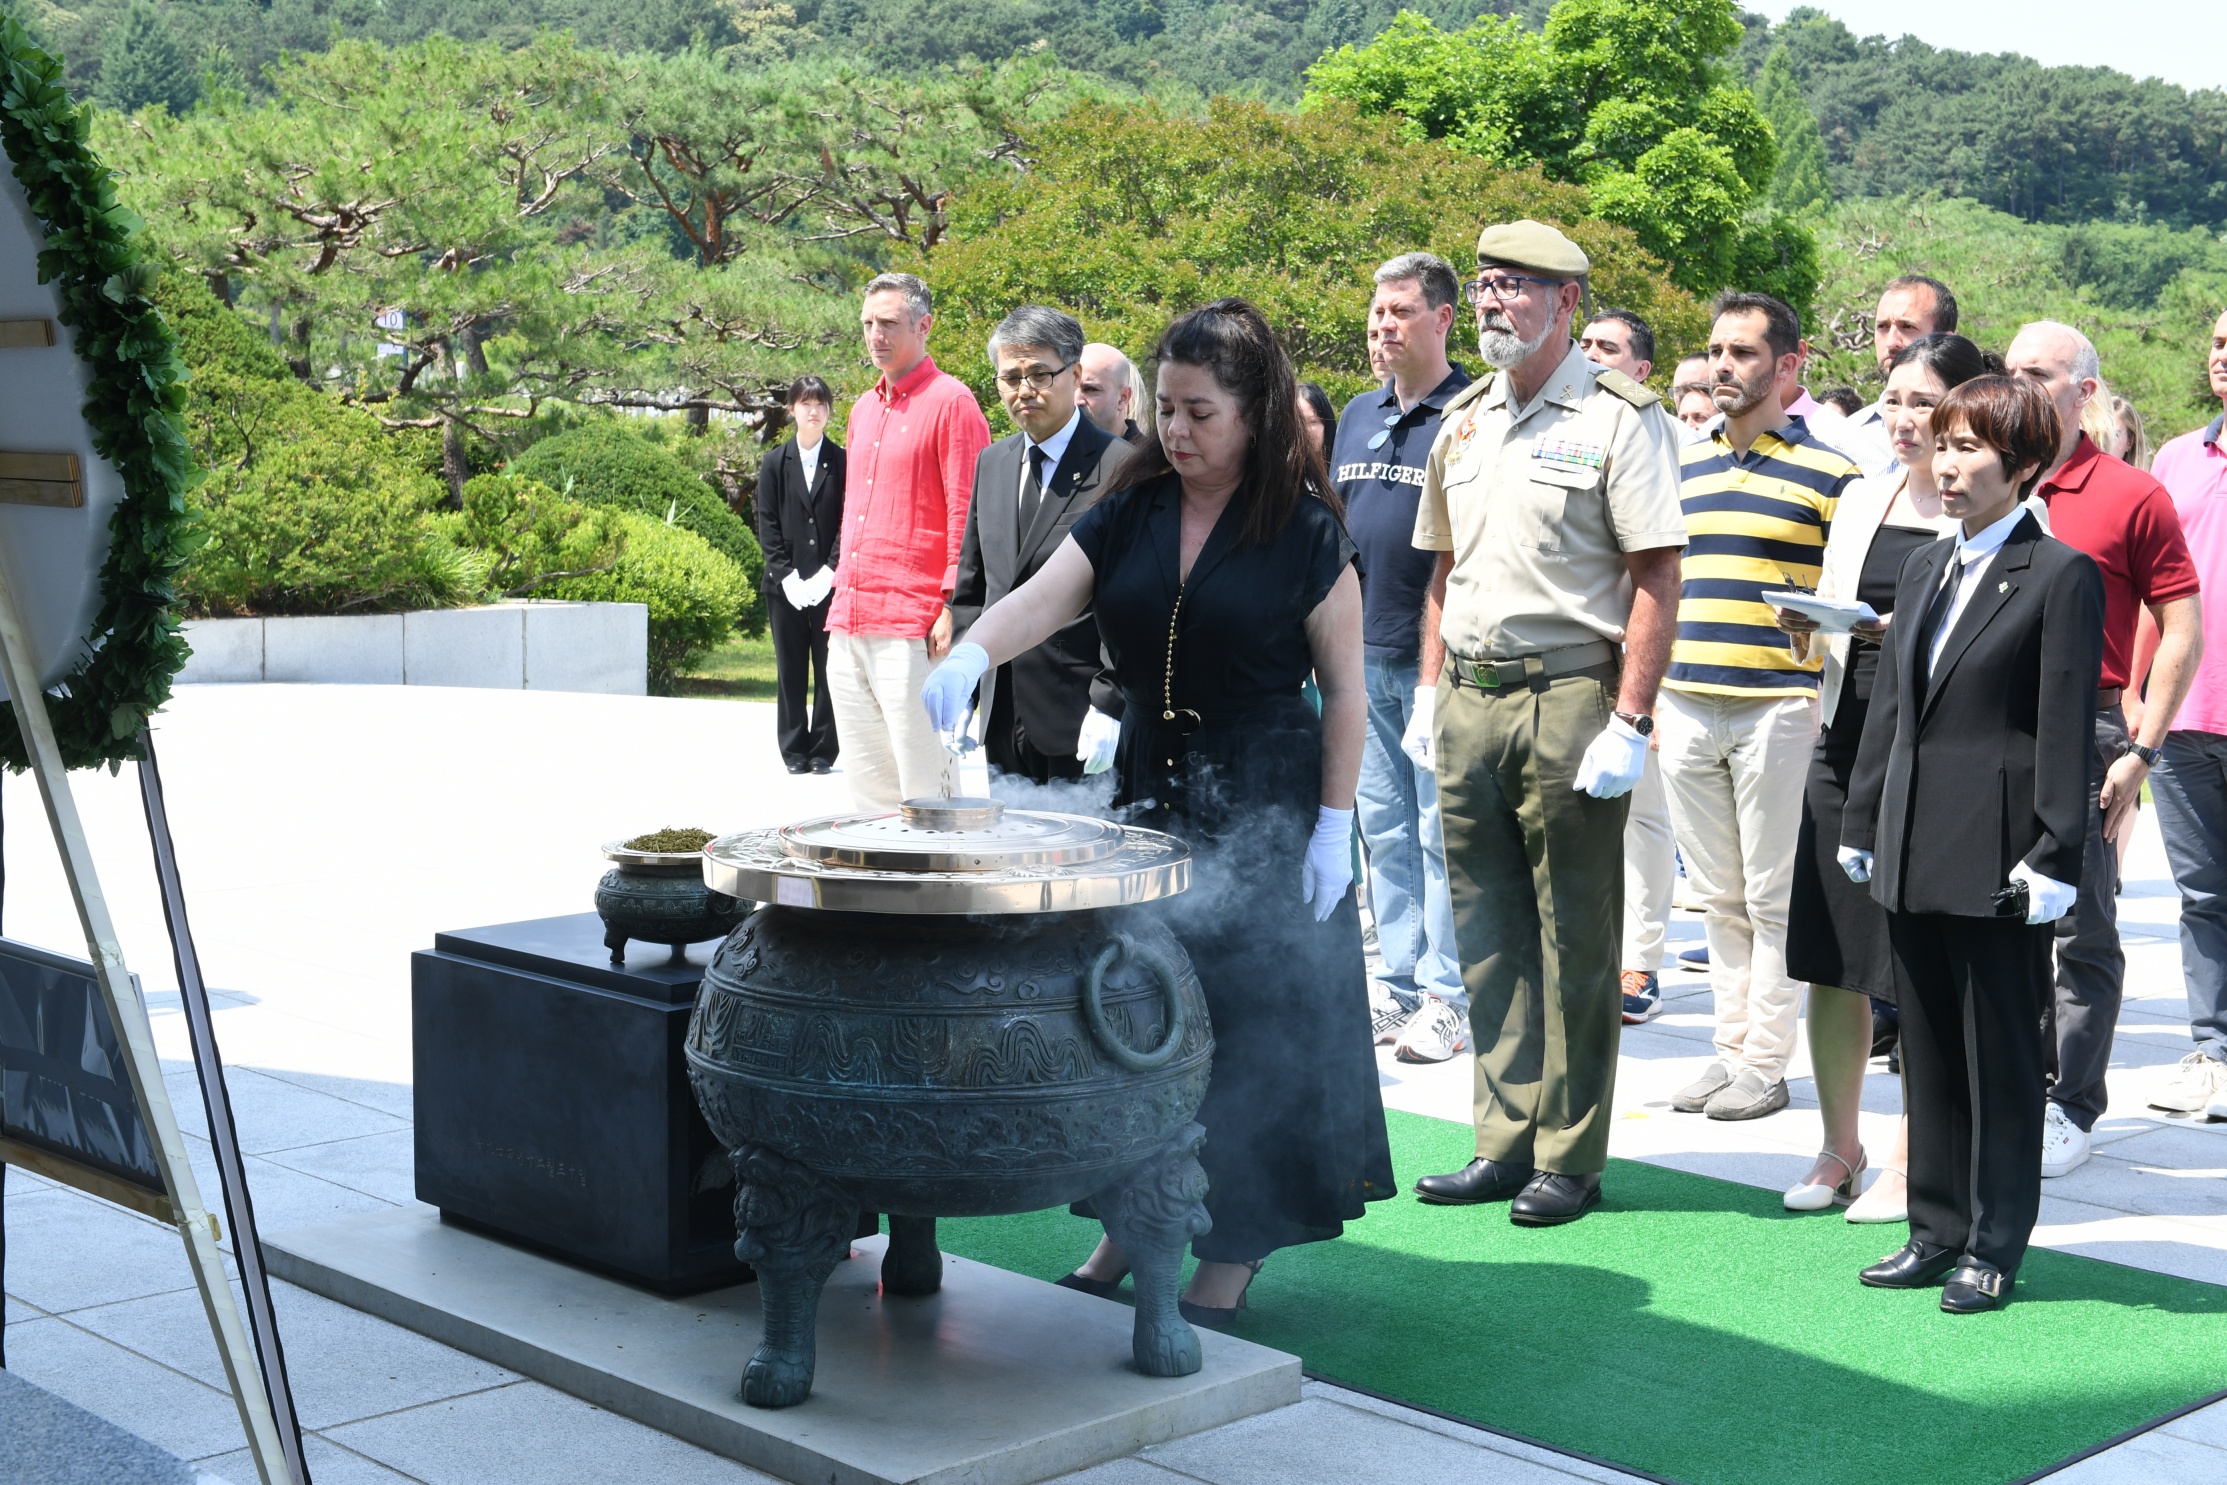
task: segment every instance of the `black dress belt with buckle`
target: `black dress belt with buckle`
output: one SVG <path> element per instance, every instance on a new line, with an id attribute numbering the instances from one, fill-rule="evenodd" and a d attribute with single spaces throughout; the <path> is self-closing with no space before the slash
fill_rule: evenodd
<path id="1" fill-rule="evenodd" d="M 1472 659 L 1449 652 L 1446 660 L 1456 686 L 1467 685 L 1488 693 L 1523 688 L 1547 679 L 1615 665 L 1618 656 L 1615 646 L 1604 640 L 1506 659 Z"/>

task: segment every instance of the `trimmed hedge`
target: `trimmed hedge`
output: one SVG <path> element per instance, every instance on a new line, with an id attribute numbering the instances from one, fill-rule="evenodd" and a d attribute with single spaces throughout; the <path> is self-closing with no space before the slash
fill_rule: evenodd
<path id="1" fill-rule="evenodd" d="M 556 580 L 536 590 L 536 596 L 587 601 L 642 602 L 648 606 L 648 671 L 651 691 L 668 694 L 676 673 L 733 632 L 736 612 L 756 596 L 756 582 L 738 565 L 694 533 L 634 510 L 616 511 L 621 544 L 615 564 L 607 571 Z"/>
<path id="2" fill-rule="evenodd" d="M 613 505 L 692 532 L 735 564 L 747 578 L 748 591 L 734 613 L 735 625 L 752 634 L 763 628 L 764 614 L 758 590 L 764 559 L 753 531 L 725 505 L 725 501 L 674 456 L 612 419 L 593 421 L 535 443 L 510 462 L 509 473 L 536 480 L 575 500 Z"/>

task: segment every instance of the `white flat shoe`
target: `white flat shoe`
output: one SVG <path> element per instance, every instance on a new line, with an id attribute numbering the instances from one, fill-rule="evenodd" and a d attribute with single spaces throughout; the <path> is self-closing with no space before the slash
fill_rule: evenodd
<path id="1" fill-rule="evenodd" d="M 1852 1166 L 1830 1150 L 1820 1150 L 1819 1160 L 1829 1159 L 1840 1165 L 1846 1173 L 1841 1181 L 1833 1184 L 1806 1182 L 1791 1187 L 1784 1194 L 1784 1207 L 1791 1211 L 1817 1211 L 1829 1208 L 1839 1199 L 1853 1199 L 1855 1192 L 1855 1185 L 1868 1163 L 1866 1154 L 1860 1150 L 1856 1163 Z"/>
<path id="2" fill-rule="evenodd" d="M 1849 1223 L 1868 1224 L 1900 1223 L 1908 1221 L 1907 1198 L 1907 1174 L 1896 1167 L 1880 1167 L 1881 1178 L 1888 1170 L 1904 1177 L 1904 1189 L 1901 1199 L 1889 1198 L 1880 1193 L 1881 1180 L 1875 1178 L 1870 1187 L 1852 1202 L 1844 1216 Z"/>

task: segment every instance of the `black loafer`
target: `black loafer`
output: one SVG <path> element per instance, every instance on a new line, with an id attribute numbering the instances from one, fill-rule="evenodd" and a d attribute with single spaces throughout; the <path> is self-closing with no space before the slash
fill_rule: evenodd
<path id="1" fill-rule="evenodd" d="M 1993 1265 L 1982 1261 L 1967 1259 L 1957 1264 L 1947 1279 L 1939 1306 L 1944 1312 L 1959 1314 L 1979 1313 L 1996 1308 L 2007 1299 L 2014 1281 Z"/>
<path id="2" fill-rule="evenodd" d="M 1580 1175 L 1540 1172 L 1511 1205 L 1510 1220 L 1517 1225 L 1536 1227 L 1559 1225 L 1576 1220 L 1601 1201 L 1599 1173 Z"/>
<path id="3" fill-rule="evenodd" d="M 832 773 L 832 764 L 826 760 L 815 759 L 809 764 L 810 772 L 816 775 L 826 775 Z"/>
<path id="4" fill-rule="evenodd" d="M 1866 1286 L 1896 1289 L 1922 1288 L 1934 1283 L 1956 1266 L 1957 1256 L 1952 1249 L 1934 1248 L 1914 1238 L 1888 1257 L 1860 1271 L 1858 1280 Z"/>
<path id="5" fill-rule="evenodd" d="M 785 766 L 787 772 L 793 775 L 800 775 L 806 773 L 809 769 L 809 763 L 802 761 L 786 761 Z"/>
<path id="6" fill-rule="evenodd" d="M 1511 1199 L 1523 1191 L 1537 1173 L 1533 1167 L 1478 1157 L 1458 1172 L 1422 1177 L 1415 1183 L 1415 1191 L 1421 1201 L 1431 1204 L 1458 1205 L 1489 1203 Z"/>

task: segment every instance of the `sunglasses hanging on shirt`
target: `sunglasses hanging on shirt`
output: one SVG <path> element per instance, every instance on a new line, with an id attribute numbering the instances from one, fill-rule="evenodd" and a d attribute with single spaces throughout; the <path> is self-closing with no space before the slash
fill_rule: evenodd
<path id="1" fill-rule="evenodd" d="M 1384 415 L 1385 428 L 1373 435 L 1367 442 L 1367 447 L 1372 451 L 1381 448 L 1389 439 L 1392 428 L 1398 424 L 1405 413 L 1398 411 Z"/>

